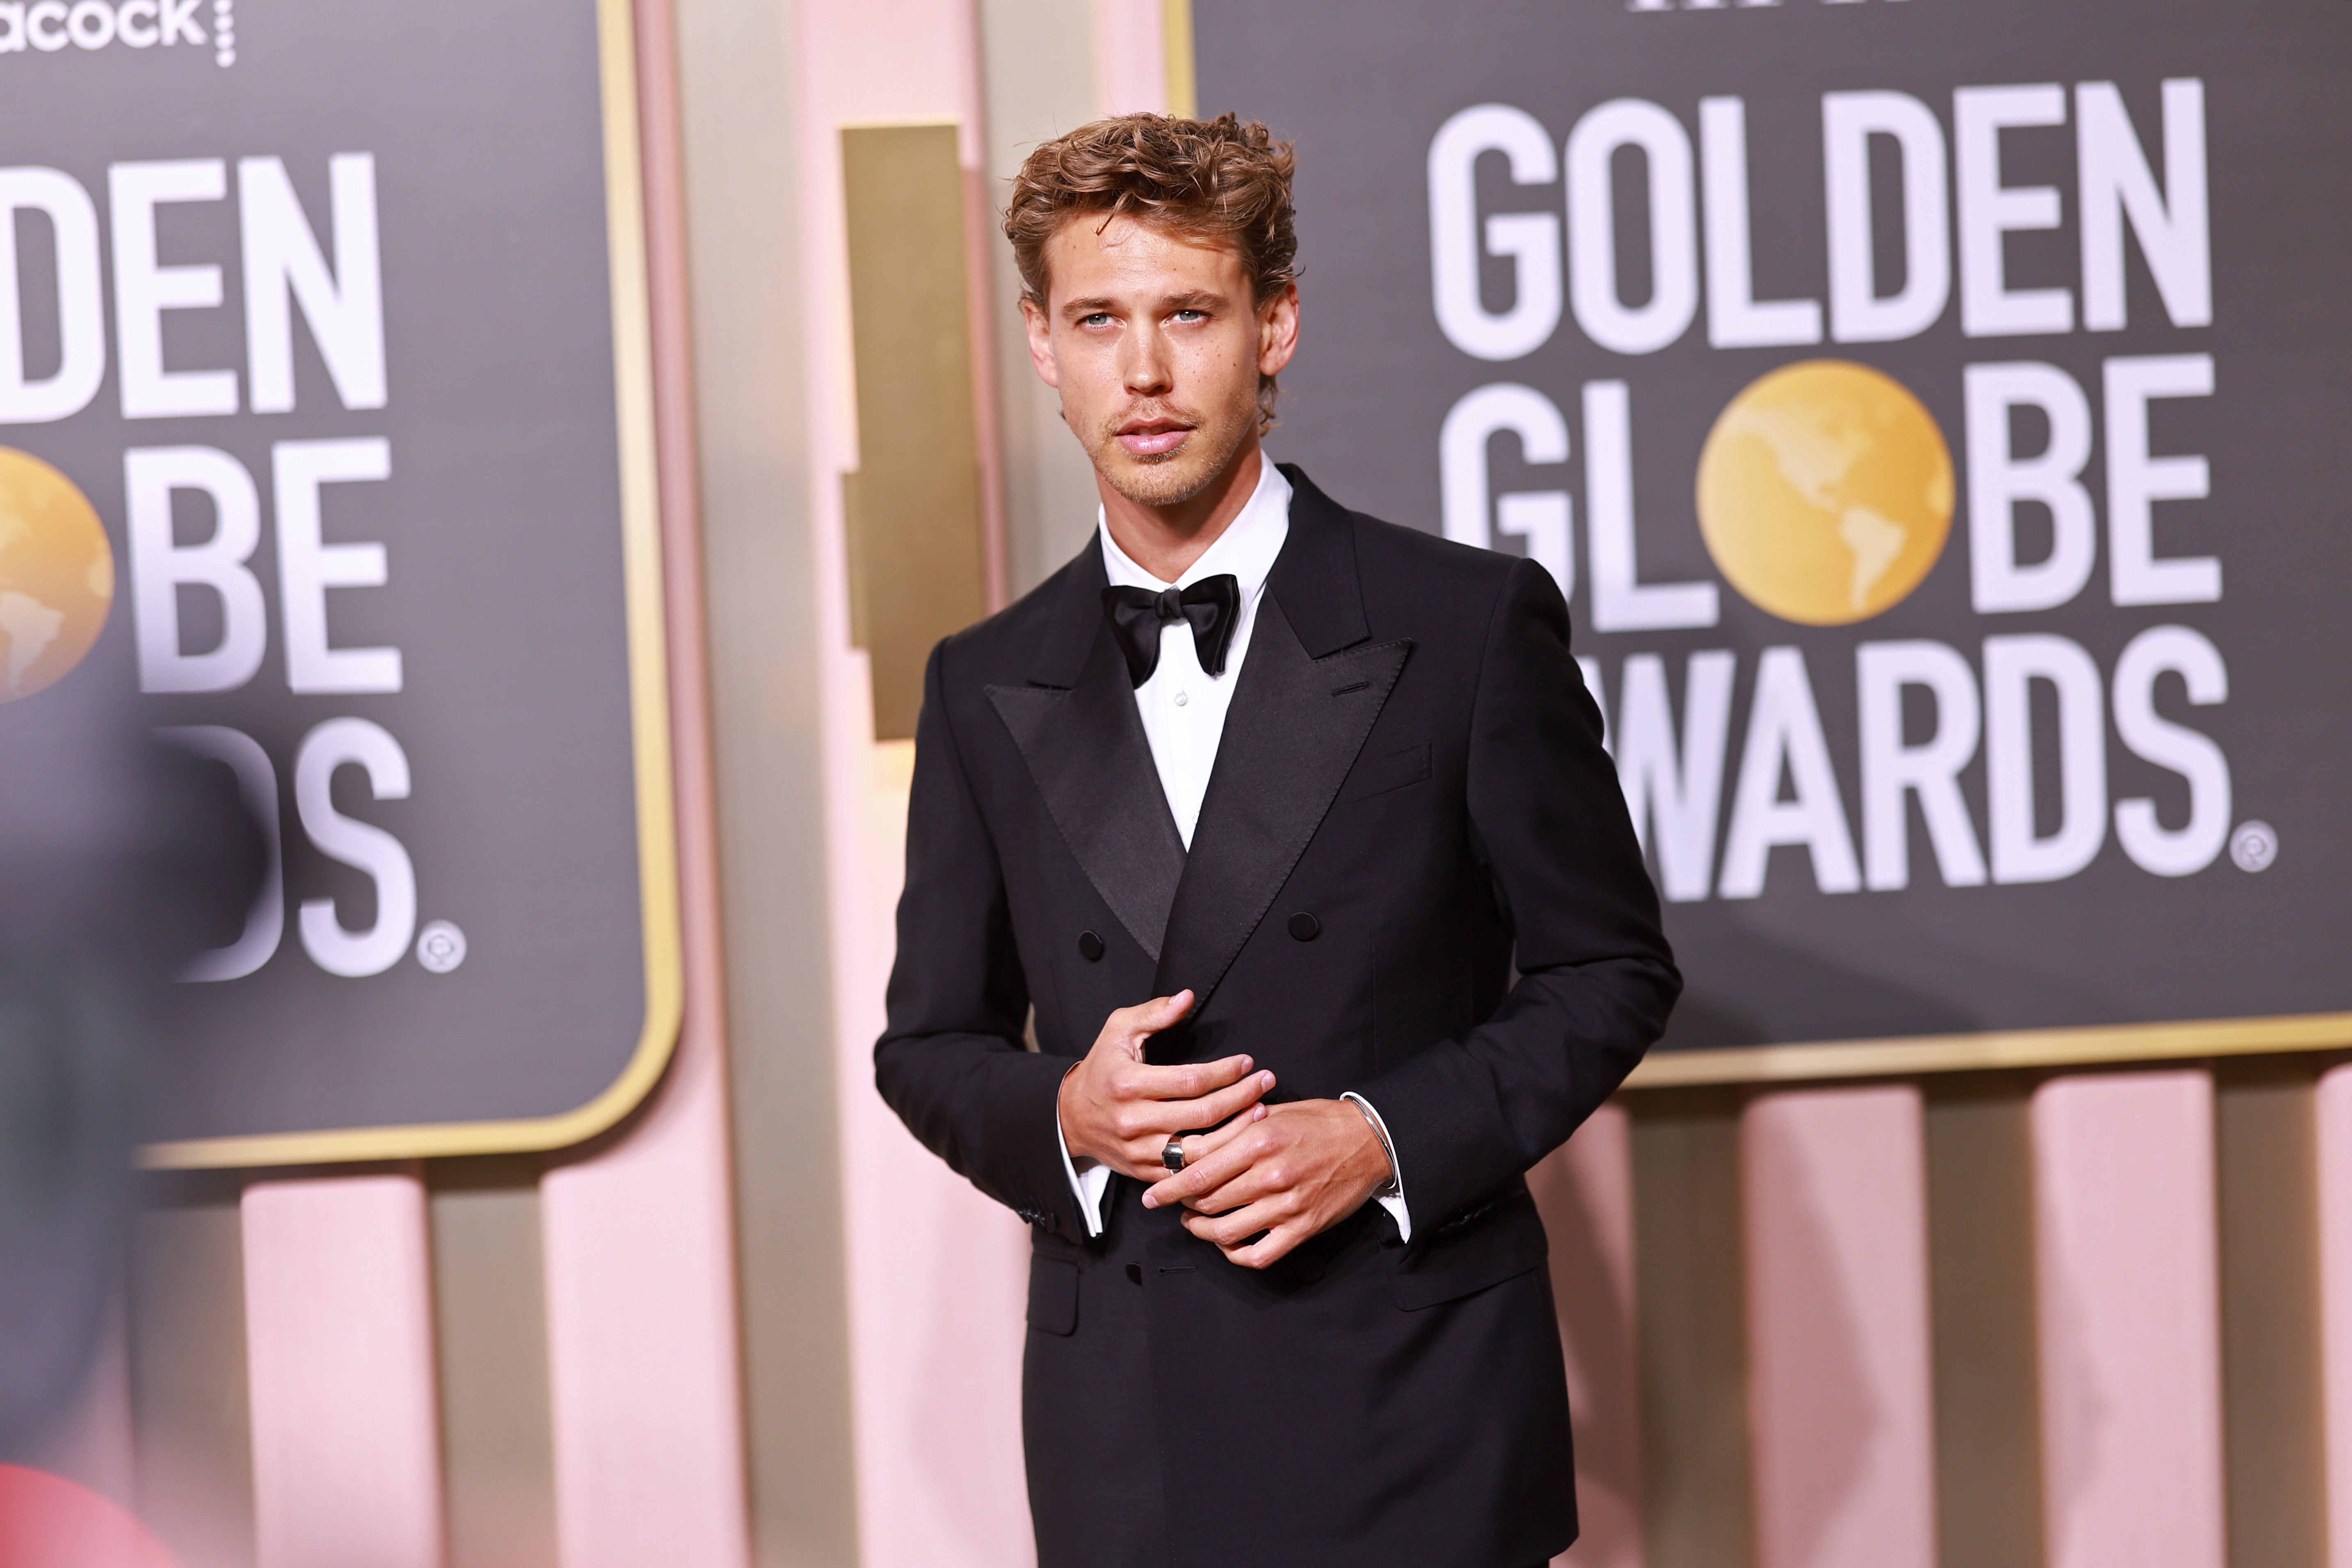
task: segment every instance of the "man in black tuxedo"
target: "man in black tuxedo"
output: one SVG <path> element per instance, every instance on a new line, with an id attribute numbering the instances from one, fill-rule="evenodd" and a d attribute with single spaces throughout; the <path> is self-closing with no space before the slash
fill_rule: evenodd
<path id="1" fill-rule="evenodd" d="M 1022 266 L 1030 353 L 1097 470 L 1102 525 L 1080 555 L 1022 601 L 934 650 L 919 730 L 897 960 L 877 1062 L 879 1089 L 926 1145 L 1034 1227 L 1024 1398 L 1029 1488 L 1041 1568 L 1535 1568 L 1575 1537 L 1569 1419 L 1541 1225 L 1522 1176 L 1611 1094 L 1662 1029 L 1680 984 L 1555 584 L 1538 563 L 1465 548 L 1347 510 L 1259 448 L 1298 329 L 1288 148 L 1253 126 L 1137 116 L 1096 123 L 1037 149 L 1019 176 L 1005 223 Z"/>

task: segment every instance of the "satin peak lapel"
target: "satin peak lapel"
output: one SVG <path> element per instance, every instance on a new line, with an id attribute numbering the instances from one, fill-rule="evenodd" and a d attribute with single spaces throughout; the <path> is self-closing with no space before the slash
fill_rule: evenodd
<path id="1" fill-rule="evenodd" d="M 1262 603 L 1168 923 L 1154 990 L 1163 996 L 1190 986 L 1203 1005 L 1290 876 L 1329 808 L 1403 668 L 1412 646 L 1409 640 L 1351 647 L 1318 658 L 1310 657 L 1271 593 Z"/>
<path id="2" fill-rule="evenodd" d="M 1102 900 L 1145 952 L 1157 963 L 1186 857 L 1143 731 L 1127 668 L 1106 627 L 1097 637 L 1076 685 L 1066 689 L 1045 686 L 989 686 L 986 692 L 1021 752 L 1064 840 Z"/>

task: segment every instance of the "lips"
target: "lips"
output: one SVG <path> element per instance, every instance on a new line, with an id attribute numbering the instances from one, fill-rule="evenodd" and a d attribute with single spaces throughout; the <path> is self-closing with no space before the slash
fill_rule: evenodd
<path id="1" fill-rule="evenodd" d="M 1132 457 L 1140 458 L 1157 457 L 1171 452 L 1182 444 L 1192 432 L 1192 426 L 1167 420 L 1143 420 L 1130 423 L 1117 433 L 1116 439 Z"/>

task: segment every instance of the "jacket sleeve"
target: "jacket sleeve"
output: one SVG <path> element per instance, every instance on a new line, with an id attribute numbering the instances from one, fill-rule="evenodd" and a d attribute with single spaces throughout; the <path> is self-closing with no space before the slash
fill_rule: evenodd
<path id="1" fill-rule="evenodd" d="M 1561 1143 L 1613 1091 L 1662 1032 L 1681 985 L 1612 760 L 1601 743 L 1601 717 L 1570 653 L 1567 606 L 1549 574 L 1529 560 L 1515 565 L 1489 621 L 1471 723 L 1466 785 L 1475 853 L 1487 870 L 1515 942 L 1518 979 L 1493 1016 L 1461 1038 L 1433 1045 L 1360 1089 L 1383 1113 L 1415 1213 L 1432 1231 L 1506 1185 Z"/>
<path id="2" fill-rule="evenodd" d="M 943 690 L 948 643 L 935 647 L 927 668 L 909 803 L 905 880 L 897 915 L 898 951 L 887 989 L 887 1027 L 875 1050 L 877 1090 L 920 1142 L 986 1194 L 1072 1241 L 1086 1236 L 1062 1166 L 1056 1119 L 1059 1084 L 1070 1059 L 1038 1055 L 1023 1045 L 1030 993 L 1017 953 L 997 851 L 970 784 Z"/>

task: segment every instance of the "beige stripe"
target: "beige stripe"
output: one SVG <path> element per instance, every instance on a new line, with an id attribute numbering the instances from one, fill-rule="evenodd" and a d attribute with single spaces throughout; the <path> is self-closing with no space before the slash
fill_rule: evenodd
<path id="1" fill-rule="evenodd" d="M 1637 1331 L 1643 1402 L 1645 1568 L 1748 1568 L 1753 1559 L 1738 1097 L 1721 1091 L 1646 1096 L 1633 1101 Z"/>
<path id="2" fill-rule="evenodd" d="M 2322 1568 L 2326 1545 L 2322 1389 L 2314 1371 L 2321 1357 L 2315 1061 L 2240 1063 L 2217 1072 L 2216 1127 L 2223 1344 L 2224 1442 L 2231 1563 L 2274 1568 Z"/>
<path id="3" fill-rule="evenodd" d="M 1934 1081 L 1925 1087 L 1931 1307 L 1935 1366 L 1939 1568 L 2041 1568 L 2042 1502 L 2033 1269 L 2032 1144 L 2025 1079 L 2003 1076 Z"/>

